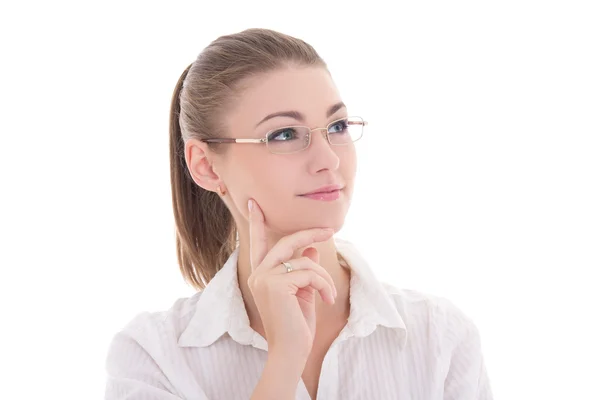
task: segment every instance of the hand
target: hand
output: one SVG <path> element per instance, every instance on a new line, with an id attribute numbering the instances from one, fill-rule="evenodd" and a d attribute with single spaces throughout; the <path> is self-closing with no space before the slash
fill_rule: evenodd
<path id="1" fill-rule="evenodd" d="M 307 358 L 312 348 L 316 330 L 315 294 L 317 290 L 325 303 L 333 304 L 337 295 L 332 277 L 319 263 L 319 252 L 313 247 L 309 247 L 304 250 L 301 258 L 291 259 L 296 251 L 311 244 L 328 240 L 334 233 L 333 229 L 311 229 L 299 231 L 282 238 L 269 250 L 262 210 L 254 200 L 250 200 L 252 205 L 249 215 L 250 257 L 251 271 L 248 284 L 261 318 L 269 349 L 280 349 L 284 353 L 296 352 L 299 356 Z M 294 270 L 287 273 L 282 261 L 290 262 Z"/>

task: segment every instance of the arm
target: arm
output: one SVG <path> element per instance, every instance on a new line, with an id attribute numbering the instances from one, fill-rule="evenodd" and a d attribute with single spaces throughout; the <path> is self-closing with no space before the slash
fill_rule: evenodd
<path id="1" fill-rule="evenodd" d="M 444 388 L 444 400 L 492 400 L 493 398 L 488 375 L 485 367 L 484 358 L 481 349 L 481 345 L 480 336 L 476 325 L 459 310 L 458 314 L 448 316 L 449 329 L 449 333 L 453 338 L 455 345 L 452 351 L 449 368 L 445 381 Z"/>
<path id="2" fill-rule="evenodd" d="M 251 400 L 291 400 L 295 399 L 296 390 L 304 368 L 306 360 L 298 359 L 293 359 L 281 351 L 269 351 L 269 355 L 260 379 L 252 395 Z"/>
<path id="3" fill-rule="evenodd" d="M 118 333 L 113 339 L 110 345 L 106 363 L 107 378 L 105 392 L 105 400 L 183 400 L 171 392 L 172 386 L 155 361 L 139 343 L 129 336 L 123 333 Z"/>

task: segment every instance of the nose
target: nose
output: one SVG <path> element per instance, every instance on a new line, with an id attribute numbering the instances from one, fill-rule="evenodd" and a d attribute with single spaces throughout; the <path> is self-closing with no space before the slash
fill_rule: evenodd
<path id="1" fill-rule="evenodd" d="M 339 157 L 334 148 L 328 141 L 326 128 L 312 131 L 311 142 L 307 150 L 310 154 L 311 162 L 317 171 L 323 169 L 329 169 L 336 170 L 339 166 Z"/>

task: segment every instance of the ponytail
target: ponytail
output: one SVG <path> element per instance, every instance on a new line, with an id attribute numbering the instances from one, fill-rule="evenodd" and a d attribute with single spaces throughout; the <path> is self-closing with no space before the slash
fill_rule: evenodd
<path id="1" fill-rule="evenodd" d="M 203 289 L 223 265 L 236 247 L 236 231 L 233 216 L 225 204 L 216 192 L 208 191 L 197 185 L 192 179 L 187 168 L 184 151 L 184 142 L 180 123 L 181 103 L 181 95 L 183 84 L 192 65 L 191 63 L 181 75 L 178 81 L 172 97 L 170 116 L 170 165 L 173 209 L 176 228 L 176 250 L 178 263 L 185 280 L 195 288 L 199 290 Z"/>

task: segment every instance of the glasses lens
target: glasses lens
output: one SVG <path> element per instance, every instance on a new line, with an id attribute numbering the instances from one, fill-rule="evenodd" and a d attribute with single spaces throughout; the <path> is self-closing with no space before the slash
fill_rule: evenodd
<path id="1" fill-rule="evenodd" d="M 295 126 L 291 126 L 274 130 L 267 135 L 267 146 L 272 153 L 279 154 L 293 153 L 302 150 L 307 147 L 309 140 L 309 130 L 307 127 Z"/>
<path id="2" fill-rule="evenodd" d="M 328 132 L 331 144 L 338 145 L 347 144 L 359 140 L 363 134 L 363 119 L 359 117 L 349 117 L 336 121 L 335 121 L 328 126 Z"/>

